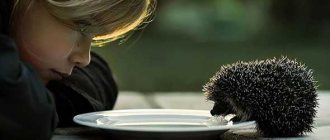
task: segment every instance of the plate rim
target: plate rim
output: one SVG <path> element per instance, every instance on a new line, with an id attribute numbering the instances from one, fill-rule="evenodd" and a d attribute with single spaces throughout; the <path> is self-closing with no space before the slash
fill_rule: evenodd
<path id="1" fill-rule="evenodd" d="M 121 109 L 119 110 L 115 110 L 99 111 L 80 114 L 74 116 L 73 121 L 78 124 L 91 127 L 96 128 L 104 129 L 114 131 L 119 131 L 142 132 L 146 133 L 147 132 L 167 133 L 180 132 L 196 132 L 217 131 L 223 131 L 231 129 L 233 129 L 246 126 L 255 125 L 255 121 L 250 121 L 235 123 L 231 125 L 223 125 L 208 127 L 195 127 L 176 129 L 162 129 L 148 128 L 138 129 L 131 127 L 111 127 L 104 125 L 98 125 L 95 123 L 81 121 L 81 120 L 84 116 L 88 116 L 102 114 L 106 113 L 127 112 L 137 111 L 138 112 L 144 111 L 151 112 L 155 112 L 159 111 L 164 112 L 176 111 L 185 112 L 198 112 L 202 114 L 203 115 L 211 117 L 212 116 L 209 112 L 209 110 L 204 110 L 184 109 Z"/>

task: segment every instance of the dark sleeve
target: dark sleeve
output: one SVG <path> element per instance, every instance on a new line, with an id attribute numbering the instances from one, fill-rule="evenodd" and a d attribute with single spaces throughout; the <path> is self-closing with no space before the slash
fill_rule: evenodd
<path id="1" fill-rule="evenodd" d="M 18 57 L 16 48 L 12 40 L 6 36 L 0 34 L 0 139 L 23 140 L 33 140 L 37 139 L 44 140 L 51 138 L 53 130 L 55 129 L 57 121 L 57 117 L 54 104 L 51 95 L 32 68 L 20 62 Z"/>
<path id="2" fill-rule="evenodd" d="M 75 68 L 71 76 L 63 80 L 59 81 L 52 81 L 47 85 L 48 89 L 52 91 L 56 104 L 56 109 L 58 113 L 59 121 L 59 127 L 63 127 L 74 126 L 75 124 L 72 120 L 74 116 L 83 113 L 91 112 L 96 111 L 100 111 L 113 109 L 118 93 L 117 87 L 112 75 L 112 73 L 108 65 L 101 57 L 96 54 L 92 52 L 91 55 L 91 63 L 87 67 L 81 68 Z"/>
<path id="3" fill-rule="evenodd" d="M 13 0 L 1 0 L 0 3 L 0 33 L 3 34 L 8 35 L 9 31 L 9 30 L 8 26 L 9 28 L 10 15 L 12 10 L 11 6 L 13 2 Z"/>

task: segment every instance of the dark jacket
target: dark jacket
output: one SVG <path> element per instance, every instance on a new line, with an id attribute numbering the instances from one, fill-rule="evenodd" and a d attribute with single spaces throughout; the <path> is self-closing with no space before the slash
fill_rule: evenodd
<path id="1" fill-rule="evenodd" d="M 19 61 L 14 42 L 6 36 L 0 34 L 0 140 L 34 140 L 36 139 L 41 140 L 50 139 L 53 131 L 55 129 L 57 122 L 57 118 L 54 105 L 54 102 L 49 91 L 45 87 L 34 70 L 30 66 Z"/>
<path id="2" fill-rule="evenodd" d="M 75 68 L 71 76 L 63 80 L 59 81 L 51 81 L 47 86 L 52 92 L 55 98 L 58 115 L 60 121 L 58 127 L 62 127 L 73 126 L 75 125 L 72 120 L 73 117 L 78 114 L 96 111 L 100 111 L 113 109 L 118 93 L 117 87 L 114 80 L 110 69 L 105 61 L 99 56 L 95 53 L 91 52 L 91 63 L 87 67 L 81 68 Z"/>
<path id="3" fill-rule="evenodd" d="M 53 131 L 59 119 L 59 126 L 73 126 L 74 124 L 72 120 L 73 116 L 82 113 L 112 109 L 116 100 L 118 91 L 115 83 L 112 77 L 111 71 L 106 62 L 96 54 L 92 52 L 92 57 L 91 64 L 85 68 L 75 68 L 73 74 L 68 78 L 61 81 L 52 81 L 45 87 L 32 67 L 20 61 L 15 43 L 8 35 L 9 25 L 9 17 L 11 10 L 11 0 L 1 0 L 0 3 L 0 140 L 12 139 L 10 140 L 22 139 L 26 140 L 33 139 L 43 140 L 44 139 L 50 139 Z"/>
<path id="4" fill-rule="evenodd" d="M 49 91 L 45 87 L 35 71 L 29 65 L 22 63 L 19 59 L 16 47 L 13 41 L 8 35 L 8 28 L 10 8 L 10 4 L 11 0 L 1 0 L 0 3 L 1 10 L 0 15 L 0 30 L 1 28 L 0 37 L 0 140 L 43 140 L 50 139 L 57 123 L 57 116 L 55 111 L 54 102 Z"/>

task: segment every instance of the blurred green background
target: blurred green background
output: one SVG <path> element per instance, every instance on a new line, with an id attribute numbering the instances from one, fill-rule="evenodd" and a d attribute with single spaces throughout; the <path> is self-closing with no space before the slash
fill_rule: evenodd
<path id="1" fill-rule="evenodd" d="M 216 71 L 218 71 L 221 65 L 230 64 L 240 60 L 246 61 L 284 56 L 294 59 L 306 64 L 310 68 L 314 70 L 315 79 L 317 80 L 321 90 L 330 90 L 330 66 L 329 62 L 330 44 L 330 0 L 158 0 L 157 8 L 154 19 L 146 28 L 137 31 L 126 40 L 116 41 L 103 48 L 92 48 L 98 53 L 104 57 L 108 62 L 112 69 L 120 90 L 131 90 L 143 92 L 166 91 L 201 91 L 202 87 Z"/>

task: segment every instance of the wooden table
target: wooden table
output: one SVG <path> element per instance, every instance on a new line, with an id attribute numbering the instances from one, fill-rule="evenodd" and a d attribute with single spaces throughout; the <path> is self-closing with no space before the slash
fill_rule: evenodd
<path id="1" fill-rule="evenodd" d="M 115 109 L 149 109 L 153 108 L 176 109 L 197 109 L 208 110 L 212 107 L 213 103 L 205 101 L 204 97 L 202 93 L 184 92 L 177 92 L 155 93 L 122 92 L 120 92 L 118 100 Z M 318 91 L 319 95 L 319 106 L 317 116 L 315 119 L 315 122 L 313 132 L 301 137 L 285 138 L 263 138 L 258 134 L 254 128 L 246 128 L 239 130 L 230 130 L 220 137 L 219 136 L 219 140 L 236 139 L 238 140 L 243 139 L 273 139 L 280 140 L 284 139 L 301 140 L 308 140 L 312 139 L 323 140 L 330 140 L 330 91 Z M 114 139 L 106 133 L 98 129 L 86 127 L 73 127 L 71 128 L 60 128 L 56 129 L 52 140 L 101 140 Z"/>

